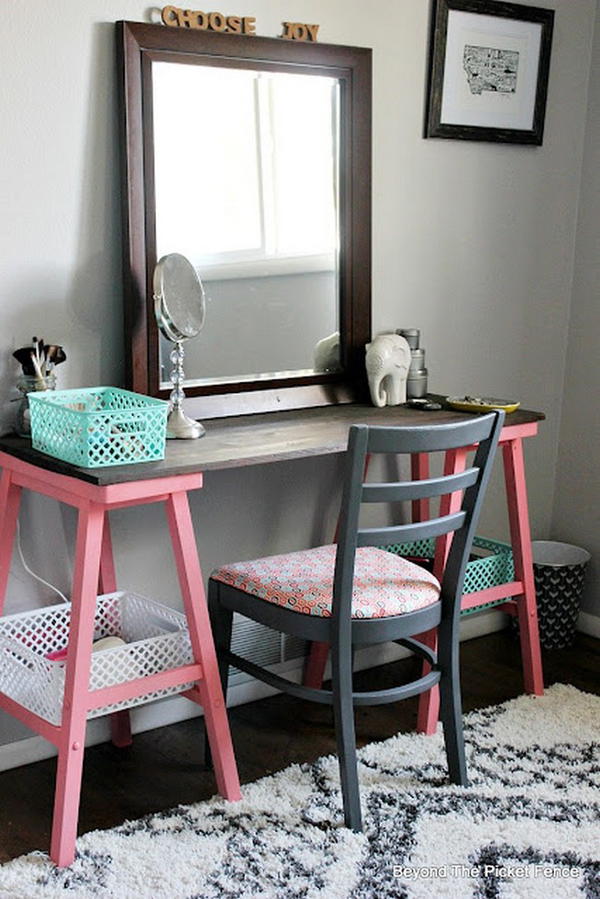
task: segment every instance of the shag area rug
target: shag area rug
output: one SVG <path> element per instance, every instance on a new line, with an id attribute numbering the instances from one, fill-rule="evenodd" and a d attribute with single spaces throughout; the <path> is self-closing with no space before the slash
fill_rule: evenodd
<path id="1" fill-rule="evenodd" d="M 77 859 L 70 869 L 57 870 L 43 853 L 31 853 L 0 868 L 0 896 L 13 899 L 41 897 L 118 897 L 122 899 L 259 899 L 352 899 L 476 897 L 480 899 L 559 899 L 600 897 L 600 698 L 559 684 L 540 697 L 523 696 L 505 704 L 469 714 L 465 720 L 470 787 L 448 786 L 441 732 L 435 736 L 401 735 L 361 750 L 360 763 L 365 832 L 357 835 L 342 827 L 336 758 L 323 758 L 311 765 L 294 766 L 245 787 L 243 801 L 231 805 L 219 799 L 181 807 L 109 830 L 90 833 L 79 839 Z"/>

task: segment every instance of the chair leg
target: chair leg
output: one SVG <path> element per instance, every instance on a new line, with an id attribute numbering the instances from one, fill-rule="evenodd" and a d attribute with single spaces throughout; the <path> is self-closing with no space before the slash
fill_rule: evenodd
<path id="1" fill-rule="evenodd" d="M 457 635 L 450 638 L 444 633 L 444 625 L 440 627 L 438 657 L 441 674 L 439 689 L 440 693 L 440 717 L 443 724 L 444 737 L 449 776 L 452 783 L 468 787 L 463 729 L 458 643 Z"/>
<path id="2" fill-rule="evenodd" d="M 332 650 L 332 684 L 334 717 L 344 812 L 344 820 L 347 827 L 356 832 L 362 832 L 362 824 L 359 785 L 358 780 L 353 701 L 352 668 L 352 653 L 348 651 L 344 652 L 334 646 Z"/>
<path id="3" fill-rule="evenodd" d="M 207 596 L 211 625 L 217 658 L 219 673 L 224 699 L 226 704 L 229 672 L 230 666 L 223 654 L 229 650 L 231 643 L 233 612 L 223 607 L 219 600 L 219 583 L 209 579 Z M 205 727 L 205 766 L 212 768 L 212 756 L 207 732 Z"/>

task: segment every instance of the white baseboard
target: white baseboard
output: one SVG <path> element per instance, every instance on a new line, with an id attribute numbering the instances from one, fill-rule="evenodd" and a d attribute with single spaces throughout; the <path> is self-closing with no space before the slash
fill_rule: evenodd
<path id="1" fill-rule="evenodd" d="M 194 703 L 178 696 L 131 709 L 132 733 L 139 733 L 202 715 L 202 710 Z M 56 748 L 39 735 L 0 746 L 0 772 L 56 756 Z M 461 641 L 488 634 L 503 628 L 507 617 L 497 610 L 484 613 L 467 616 L 461 623 Z M 394 644 L 385 644 L 380 646 L 370 647 L 356 652 L 355 670 L 361 670 L 408 656 L 408 650 Z M 230 687 L 227 705 L 231 707 L 274 695 L 277 691 L 265 684 L 252 680 Z M 86 746 L 107 742 L 110 738 L 109 718 L 100 718 L 89 721 L 86 737 Z M 285 673 L 287 677 L 299 682 L 302 676 L 303 660 L 297 659 L 272 668 L 279 673 Z M 600 619 L 588 616 L 599 623 Z"/>
<path id="2" fill-rule="evenodd" d="M 593 637 L 600 638 L 600 617 L 589 613 L 580 612 L 578 619 L 577 626 L 578 630 Z"/>
<path id="3" fill-rule="evenodd" d="M 131 710 L 132 732 L 138 733 L 197 716 L 201 711 L 197 705 L 183 698 L 176 696 L 165 700 L 148 704 Z M 56 747 L 38 735 L 0 746 L 0 772 L 5 770 L 56 756 L 57 752 Z M 107 716 L 89 721 L 86 733 L 86 747 L 106 742 L 110 739 L 110 725 Z"/>

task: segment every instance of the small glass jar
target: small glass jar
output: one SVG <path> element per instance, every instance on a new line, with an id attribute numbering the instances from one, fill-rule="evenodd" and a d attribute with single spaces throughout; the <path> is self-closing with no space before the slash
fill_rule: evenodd
<path id="1" fill-rule="evenodd" d="M 27 394 L 31 392 L 38 391 L 54 390 L 56 387 L 56 375 L 52 373 L 42 378 L 36 376 L 22 375 L 17 379 L 16 386 L 22 395 L 17 408 L 15 428 L 18 435 L 24 437 L 31 437 L 31 431 L 29 404 Z"/>

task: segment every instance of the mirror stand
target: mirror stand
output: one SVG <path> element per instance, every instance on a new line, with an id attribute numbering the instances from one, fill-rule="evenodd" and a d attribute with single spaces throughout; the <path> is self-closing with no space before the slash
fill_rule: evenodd
<path id="1" fill-rule="evenodd" d="M 175 343 L 175 348 L 171 351 L 170 360 L 173 365 L 171 376 L 173 388 L 170 394 L 171 409 L 167 421 L 167 438 L 192 439 L 198 438 L 204 435 L 205 429 L 202 424 L 188 417 L 183 410 L 183 402 L 186 397 L 182 386 L 185 380 L 184 369 L 183 365 L 185 356 L 182 339 L 174 342 Z"/>

